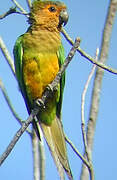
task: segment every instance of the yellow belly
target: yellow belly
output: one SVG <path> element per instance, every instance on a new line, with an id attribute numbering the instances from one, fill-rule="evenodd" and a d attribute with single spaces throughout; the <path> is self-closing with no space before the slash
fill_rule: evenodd
<path id="1" fill-rule="evenodd" d="M 48 53 L 44 55 L 40 53 L 41 54 L 35 55 L 36 56 L 30 58 L 25 56 L 24 55 L 23 64 L 23 72 L 24 82 L 26 89 L 29 100 L 32 101 L 38 98 L 41 98 L 46 86 L 52 82 L 56 76 L 57 72 L 59 71 L 59 67 L 57 55 L 55 54 L 50 54 Z"/>

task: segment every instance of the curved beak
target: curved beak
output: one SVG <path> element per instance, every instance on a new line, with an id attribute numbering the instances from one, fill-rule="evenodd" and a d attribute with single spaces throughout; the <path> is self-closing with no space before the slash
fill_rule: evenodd
<path id="1" fill-rule="evenodd" d="M 65 26 L 67 24 L 69 17 L 68 13 L 66 9 L 62 9 L 64 10 L 61 10 L 59 17 L 59 23 L 58 27 L 61 27 L 63 24 Z"/>

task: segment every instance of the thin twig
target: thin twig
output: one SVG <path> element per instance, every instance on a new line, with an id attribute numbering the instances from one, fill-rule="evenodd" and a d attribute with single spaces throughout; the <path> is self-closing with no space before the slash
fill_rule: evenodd
<path id="1" fill-rule="evenodd" d="M 24 121 L 22 120 L 16 112 L 9 98 L 6 90 L 3 83 L 2 82 L 1 78 L 0 80 L 0 88 L 6 101 L 8 106 L 12 113 L 15 118 L 16 120 L 17 118 L 17 120 L 20 124 L 21 125 L 22 125 Z M 32 132 L 28 129 L 26 130 L 29 134 L 30 136 Z"/>
<path id="2" fill-rule="evenodd" d="M 23 7 L 15 0 L 12 0 L 12 1 L 20 11 L 24 14 L 28 14 L 27 11 L 25 11 Z"/>
<path id="3" fill-rule="evenodd" d="M 96 65 L 93 65 L 92 69 L 85 84 L 85 86 L 82 94 L 81 101 L 81 127 L 82 131 L 83 139 L 85 150 L 85 151 L 87 155 L 88 161 L 89 159 L 88 157 L 87 146 L 86 131 L 85 128 L 85 114 L 84 116 L 85 112 L 84 114 L 85 104 L 85 100 L 87 91 L 91 80 L 94 74 L 96 67 Z M 98 59 L 99 49 L 97 48 L 96 52 L 96 56 L 95 60 L 97 61 Z"/>
<path id="4" fill-rule="evenodd" d="M 99 107 L 100 94 L 101 90 L 103 75 L 104 75 L 104 71 L 102 69 L 98 68 L 97 69 L 96 74 L 94 82 L 94 86 L 92 94 L 92 100 L 90 110 L 89 120 L 88 124 L 87 135 L 87 140 L 89 149 L 92 150 L 94 134 L 95 130 L 96 123 Z M 110 3 L 108 10 L 107 16 L 103 33 L 103 36 L 100 54 L 99 61 L 103 63 L 106 63 L 109 51 L 110 40 L 112 31 L 112 26 L 113 26 L 116 15 L 117 9 L 117 0 L 111 0 Z"/>
<path id="5" fill-rule="evenodd" d="M 15 74 L 15 70 L 13 60 L 10 55 L 1 37 L 0 38 L 0 47 L 2 51 L 4 56 L 6 57 L 4 58 L 8 61 L 7 62 L 9 65 L 11 69 L 14 76 L 16 77 Z M 10 109 L 13 115 L 18 121 L 21 125 L 23 122 L 16 112 L 15 111 L 9 98 L 5 88 L 1 80 L 0 81 L 0 87 L 4 96 L 5 99 L 8 105 L 8 106 Z M 27 131 L 30 135 L 31 133 L 31 132 L 28 128 Z"/>
<path id="6" fill-rule="evenodd" d="M 17 11 L 16 8 L 17 7 L 11 7 L 8 11 L 1 15 L 0 14 L 0 19 L 2 19 L 9 15 L 15 13 L 19 13 L 17 14 L 21 13 Z"/>
<path id="7" fill-rule="evenodd" d="M 97 65 L 99 67 L 109 72 L 117 75 L 117 70 L 105 65 L 104 63 L 97 61 L 83 50 L 82 50 L 79 46 L 77 50 L 81 55 L 82 56 L 83 56 L 85 60 L 87 59 L 88 60 L 92 63 Z M 62 27 L 62 31 L 61 31 L 64 36 L 71 45 L 73 45 L 73 41 L 63 28 Z"/>
<path id="8" fill-rule="evenodd" d="M 27 4 L 29 8 L 29 11 L 32 5 L 31 0 L 26 0 L 27 2 Z"/>
<path id="9" fill-rule="evenodd" d="M 35 131 L 33 129 L 33 135 L 31 140 L 32 144 L 33 149 L 32 147 L 33 153 L 33 168 L 34 180 L 39 180 L 40 179 L 40 175 L 39 171 L 40 169 L 39 165 L 40 161 L 39 158 L 40 153 L 39 150 L 39 140 L 37 136 Z"/>
<path id="10" fill-rule="evenodd" d="M 40 156 L 39 154 L 40 162 L 40 178 L 41 180 L 45 180 L 45 155 L 44 146 L 44 142 L 42 141 L 43 137 L 43 134 L 41 129 L 38 123 L 39 132 L 40 132 L 41 141 L 39 143 L 39 148 Z"/>
<path id="11" fill-rule="evenodd" d="M 65 139 L 66 141 L 71 147 L 76 154 L 83 162 L 88 168 L 90 168 L 90 164 L 88 162 L 81 154 L 76 148 L 67 136 L 65 134 Z"/>
<path id="12" fill-rule="evenodd" d="M 9 65 L 11 69 L 14 76 L 15 76 L 15 69 L 13 60 L 10 55 L 9 52 L 6 47 L 1 37 L 0 38 L 0 47 L 4 56 L 7 61 L 7 62 Z"/>
<path id="13" fill-rule="evenodd" d="M 48 97 L 50 92 L 49 88 L 47 88 L 42 97 L 41 102 L 42 102 L 44 103 L 40 103 L 40 107 L 38 104 L 38 107 L 36 102 L 34 108 L 32 111 L 28 119 L 23 123 L 21 128 L 19 129 L 10 143 L 3 154 L 1 155 L 0 160 L 0 166 L 8 156 L 14 147 L 18 140 L 27 128 L 29 125 L 29 124 L 33 122 L 34 117 L 38 114 L 40 109 L 42 109 L 43 105 L 45 104 L 46 100 Z M 58 84 L 62 75 L 70 62 L 72 59 L 76 51 L 76 50 L 80 44 L 80 39 L 78 38 L 76 38 L 76 40 L 67 57 L 65 60 L 65 61 L 57 75 L 51 84 L 50 84 L 52 89 L 54 89 Z"/>
<path id="14" fill-rule="evenodd" d="M 89 119 L 87 127 L 87 139 L 88 151 L 90 151 L 90 156 L 92 156 L 92 152 L 93 146 L 94 136 L 96 124 L 96 122 L 98 114 L 99 107 L 100 95 L 101 88 L 103 76 L 104 74 L 104 70 L 100 68 L 97 68 L 96 75 L 95 77 L 93 90 L 92 95 L 90 111 Z M 100 63 L 106 63 L 107 57 L 108 57 L 109 49 L 110 39 L 112 31 L 112 26 L 114 23 L 114 21 L 117 9 L 117 0 L 110 0 L 110 4 L 108 10 L 105 24 L 102 39 L 102 41 L 100 55 L 99 59 Z M 87 166 L 82 166 L 81 179 L 82 180 L 87 180 L 89 179 L 88 176 L 89 173 L 86 167 Z"/>
<path id="15" fill-rule="evenodd" d="M 84 111 L 85 107 L 84 109 L 85 103 L 85 99 L 87 90 L 91 80 L 96 68 L 96 65 L 93 65 L 92 69 L 89 75 L 87 80 L 82 94 L 81 103 L 81 122 L 82 120 L 81 125 L 83 139 L 85 150 L 85 151 L 87 155 L 88 161 L 90 159 L 88 155 L 87 144 L 86 134 L 85 125 Z"/>
<path id="16" fill-rule="evenodd" d="M 31 123 L 32 123 L 34 117 L 37 115 L 38 111 L 36 108 L 32 111 L 32 112 L 28 118 L 22 125 L 22 126 L 17 132 L 14 136 L 10 143 L 2 155 L 1 154 L 0 161 L 0 166 L 1 166 L 5 159 L 6 159 L 13 149 L 15 145 L 19 139 L 25 131 L 29 125 Z"/>
<path id="17" fill-rule="evenodd" d="M 0 89 L 1 89 L 5 99 L 7 103 L 9 108 L 11 111 L 13 115 L 18 121 L 21 125 L 22 123 L 22 121 L 18 114 L 16 113 L 12 105 L 7 93 L 5 88 L 3 84 L 1 78 L 0 81 Z"/>
<path id="18" fill-rule="evenodd" d="M 38 137 L 33 129 L 33 133 L 32 139 L 33 153 L 33 158 L 34 156 L 33 160 L 34 168 L 33 166 L 34 172 L 34 180 L 45 180 L 45 153 L 44 148 L 43 135 L 42 131 L 39 125 L 39 123 L 37 123 L 38 128 L 40 133 L 40 138 L 41 140 L 39 141 Z"/>
<path id="19" fill-rule="evenodd" d="M 85 126 L 85 122 L 84 111 L 85 107 L 84 109 L 85 103 L 85 99 L 88 88 L 91 80 L 94 74 L 96 67 L 96 65 L 93 65 L 92 69 L 89 75 L 87 80 L 82 94 L 81 103 L 81 126 L 83 139 L 85 150 L 85 155 L 87 156 L 85 156 L 87 159 L 90 165 L 89 168 L 90 178 L 91 180 L 94 179 L 94 174 L 93 167 L 90 155 L 90 152 L 88 151 L 87 140 Z M 99 50 L 97 47 L 96 54 L 95 60 L 97 61 L 98 60 Z"/>

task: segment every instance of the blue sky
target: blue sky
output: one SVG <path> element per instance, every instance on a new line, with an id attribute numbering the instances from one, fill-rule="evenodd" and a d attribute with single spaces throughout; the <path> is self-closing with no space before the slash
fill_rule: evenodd
<path id="1" fill-rule="evenodd" d="M 116 84 L 117 76 L 105 71 L 102 85 L 100 105 L 96 128 L 93 152 L 93 161 L 96 180 L 100 179 L 100 180 L 104 179 L 108 180 L 113 179 L 117 179 L 116 168 L 117 170 L 116 164 L 117 140 L 116 142 L 117 132 L 116 130 L 117 124 L 116 116 L 117 118 L 117 98 L 116 94 L 117 88 Z M 78 35 L 81 39 L 81 48 L 83 49 L 93 57 L 98 46 L 100 49 L 102 34 L 109 2 L 109 0 L 93 0 L 87 1 L 76 0 L 72 1 L 64 0 L 68 8 L 69 14 L 69 21 L 65 28 L 74 41 Z M 92 66 L 93 65 L 77 53 L 67 69 L 66 78 L 66 85 L 64 94 L 63 109 L 62 116 L 63 114 L 63 123 L 66 135 L 70 138 L 81 153 L 83 153 L 83 147 L 81 131 L 81 95 L 87 78 Z M 0 170 L 0 179 L 7 180 L 12 179 L 33 180 L 32 157 L 31 141 L 27 133 L 24 133 L 9 156 L 1 167 Z M 0 50 L 0 79 L 2 79 L 14 107 L 21 118 L 25 120 L 28 116 L 23 99 L 18 89 L 17 83 Z M 13 54 L 12 52 L 14 44 L 18 36 L 24 33 L 28 27 L 27 19 L 21 15 L 13 14 L 0 21 L 0 34 L 13 58 Z M 7 105 L 0 90 L 0 113 L 1 117 L 0 120 L 1 124 L 0 133 L 0 154 L 2 154 L 9 143 L 20 126 L 14 118 Z M 112 37 L 110 44 L 108 60 L 107 64 L 116 69 L 117 67 L 116 58 L 117 44 L 117 37 L 116 33 L 117 27 L 117 18 L 113 27 Z M 46 161 L 46 180 L 54 179 L 58 180 L 59 178 L 48 148 L 45 143 Z M 79 178 L 81 170 L 81 161 L 74 153 L 68 145 L 68 155 L 75 180 Z M 93 81 L 92 80 L 86 96 L 85 111 L 85 115 L 86 123 L 88 118 Z M 0 3 L 0 15 L 6 11 L 13 5 L 11 0 L 5 0 Z M 71 47 L 63 38 L 64 46 L 67 54 Z M 21 5 L 27 10 L 26 1 L 24 0 L 20 0 Z"/>

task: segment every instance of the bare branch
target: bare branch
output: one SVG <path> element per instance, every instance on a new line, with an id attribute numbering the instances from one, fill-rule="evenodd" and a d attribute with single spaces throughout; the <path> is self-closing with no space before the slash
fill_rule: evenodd
<path id="1" fill-rule="evenodd" d="M 0 160 L 0 164 L 1 166 L 4 161 L 8 156 L 21 136 L 27 128 L 28 127 L 30 123 L 32 123 L 35 116 L 39 113 L 40 109 L 42 109 L 42 108 L 45 103 L 45 102 L 49 95 L 50 91 L 48 88 L 47 88 L 42 97 L 41 101 L 40 106 L 35 103 L 34 109 L 32 111 L 30 115 L 26 121 L 22 124 L 22 126 L 17 132 L 12 140 L 3 154 L 1 155 Z M 54 89 L 58 84 L 62 75 L 70 62 L 72 59 L 76 51 L 76 50 L 80 44 L 80 40 L 81 39 L 77 38 L 67 57 L 65 60 L 65 61 L 61 68 L 56 77 L 51 84 L 50 83 L 52 89 Z"/>
<path id="2" fill-rule="evenodd" d="M 92 103 L 90 109 L 89 121 L 88 125 L 87 136 L 88 146 L 92 149 L 94 133 L 96 121 L 99 107 L 100 92 L 102 83 L 102 80 L 104 72 L 102 69 L 98 68 L 96 74 L 94 83 L 94 87 L 92 95 Z M 110 37 L 111 37 L 112 30 L 112 26 L 114 22 L 115 17 L 117 8 L 117 0 L 111 0 L 108 12 L 107 20 L 106 21 L 104 30 L 103 34 L 102 47 L 101 45 L 100 59 L 99 57 L 100 62 L 104 63 L 106 62 L 109 50 Z"/>
<path id="3" fill-rule="evenodd" d="M 105 65 L 103 62 L 97 61 L 88 54 L 83 50 L 82 50 L 79 46 L 77 50 L 81 55 L 82 56 L 85 58 L 86 61 L 86 59 L 90 61 L 91 63 L 95 64 L 99 67 L 111 73 L 116 74 L 117 74 L 117 70 Z M 73 45 L 73 41 L 62 27 L 62 33 L 67 40 L 71 45 Z"/>
<path id="4" fill-rule="evenodd" d="M 94 178 L 94 172 L 91 158 L 89 150 L 88 151 L 87 140 L 85 126 L 85 122 L 84 111 L 85 107 L 84 109 L 85 103 L 85 99 L 88 88 L 91 80 L 95 71 L 96 67 L 96 65 L 93 65 L 92 69 L 89 75 L 87 80 L 82 94 L 81 103 L 81 126 L 83 139 L 85 150 L 85 156 L 83 157 L 86 157 L 89 163 L 89 169 L 88 167 L 90 175 L 90 179 L 93 180 Z M 97 47 L 95 60 L 97 61 L 99 52 L 99 50 Z"/>
<path id="5" fill-rule="evenodd" d="M 94 82 L 94 86 L 92 94 L 92 100 L 90 109 L 90 113 L 89 118 L 87 130 L 87 140 L 88 150 L 90 153 L 90 157 L 92 156 L 92 152 L 94 136 L 96 123 L 99 107 L 100 93 L 102 82 L 103 75 L 104 73 L 103 69 L 99 68 L 98 67 L 96 74 Z M 106 21 L 104 29 L 102 43 L 101 47 L 100 58 L 99 58 L 101 63 L 105 63 L 106 62 L 109 50 L 110 37 L 111 37 L 112 30 L 112 26 L 114 22 L 115 17 L 117 9 L 117 0 L 111 0 L 110 3 L 108 10 Z M 88 180 L 88 174 L 87 167 L 85 166 L 83 166 L 81 176 L 81 180 Z"/>
<path id="6" fill-rule="evenodd" d="M 19 139 L 25 131 L 29 125 L 31 122 L 32 124 L 33 119 L 37 114 L 38 113 L 37 109 L 34 109 L 28 118 L 22 125 L 22 126 L 17 132 L 8 146 L 2 155 L 1 154 L 0 161 L 0 167 L 4 161 L 8 156 L 13 149 L 15 145 Z"/>
<path id="7" fill-rule="evenodd" d="M 45 179 L 45 157 L 44 144 L 42 140 L 40 143 L 39 141 L 39 147 L 40 157 L 39 155 L 40 161 L 40 179 L 43 180 Z M 40 129 L 40 136 L 43 137 L 43 134 L 41 128 Z M 43 139 L 42 137 L 41 139 Z"/>
<path id="8" fill-rule="evenodd" d="M 34 176 L 34 180 L 39 180 L 40 178 L 40 173 L 39 172 L 40 168 L 39 165 L 40 167 L 40 162 L 39 158 L 40 154 L 39 149 L 39 140 L 34 130 L 33 131 L 32 141 L 32 145 L 33 149 L 32 147 L 33 151 L 33 170 L 34 168 L 33 172 Z"/>
<path id="9" fill-rule="evenodd" d="M 6 101 L 8 106 L 12 113 L 15 118 L 16 120 L 17 118 L 17 120 L 20 124 L 21 126 L 24 121 L 19 117 L 19 116 L 16 112 L 9 98 L 6 90 L 3 83 L 2 82 L 1 78 L 0 81 L 0 88 Z M 28 129 L 26 130 L 29 134 L 30 136 L 32 132 Z"/>
<path id="10" fill-rule="evenodd" d="M 0 47 L 4 56 L 7 61 L 7 62 L 9 65 L 11 69 L 14 76 L 15 76 L 15 69 L 13 60 L 10 55 L 1 37 L 0 38 Z"/>
<path id="11" fill-rule="evenodd" d="M 66 141 L 71 147 L 76 154 L 83 162 L 87 167 L 88 168 L 90 168 L 90 164 L 88 162 L 81 154 L 76 148 L 73 144 L 68 138 L 65 134 L 65 139 Z"/>
<path id="12" fill-rule="evenodd" d="M 85 112 L 84 114 L 85 104 L 85 99 L 88 88 L 91 80 L 94 74 L 96 67 L 96 65 L 93 65 L 92 69 L 89 75 L 87 80 L 82 94 L 81 103 L 81 127 L 82 131 L 83 139 L 85 150 L 88 160 L 89 162 L 90 158 L 88 153 L 87 142 L 86 136 L 85 125 L 85 114 L 84 116 Z M 95 60 L 99 59 L 98 58 L 99 50 L 98 48 L 96 51 L 96 56 Z"/>
<path id="13" fill-rule="evenodd" d="M 19 13 L 17 14 L 21 13 L 17 11 L 16 8 L 17 7 L 11 7 L 8 11 L 1 15 L 0 14 L 0 19 L 2 19 L 9 15 L 15 13 Z"/>
<path id="14" fill-rule="evenodd" d="M 27 11 L 25 11 L 23 7 L 15 0 L 12 0 L 12 1 L 19 10 L 24 14 L 28 14 Z"/>
<path id="15" fill-rule="evenodd" d="M 39 141 L 38 137 L 33 129 L 33 133 L 32 139 L 33 153 L 33 158 L 34 156 L 33 160 L 34 168 L 33 167 L 34 171 L 34 180 L 45 180 L 45 154 L 44 147 L 43 138 L 43 134 L 41 129 L 39 125 L 39 123 L 37 123 L 39 129 L 40 135 L 40 137 L 41 141 Z"/>
<path id="16" fill-rule="evenodd" d="M 0 80 L 0 87 L 4 96 L 5 99 L 7 103 L 9 108 L 11 111 L 13 115 L 18 121 L 21 125 L 22 124 L 22 120 L 21 119 L 15 111 L 8 96 L 8 95 L 4 86 L 1 79 Z"/>
<path id="17" fill-rule="evenodd" d="M 32 5 L 31 0 L 26 0 L 29 8 L 29 11 Z"/>

